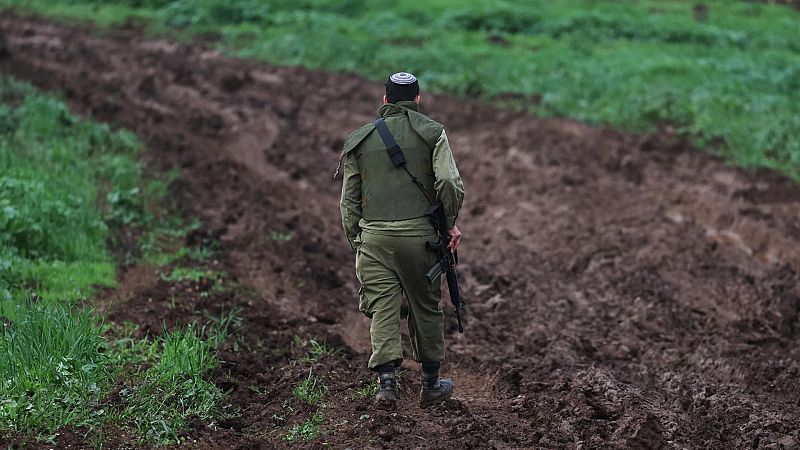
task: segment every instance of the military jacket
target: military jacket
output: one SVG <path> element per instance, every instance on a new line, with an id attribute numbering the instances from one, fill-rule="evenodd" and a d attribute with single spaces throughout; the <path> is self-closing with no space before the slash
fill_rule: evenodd
<path id="1" fill-rule="evenodd" d="M 403 169 L 394 167 L 387 154 L 385 145 L 371 122 L 350 134 L 343 145 L 344 178 L 340 205 L 344 230 L 350 242 L 354 247 L 357 235 L 363 230 L 380 234 L 419 235 L 430 233 L 432 229 L 425 215 L 429 207 L 429 202 Z M 449 226 L 454 226 L 463 200 L 463 184 L 457 169 L 442 125 L 418 112 L 418 105 L 414 102 L 400 102 L 387 104 L 380 109 L 380 113 L 404 153 L 409 171 L 418 178 L 431 199 L 438 199 L 444 204 Z"/>

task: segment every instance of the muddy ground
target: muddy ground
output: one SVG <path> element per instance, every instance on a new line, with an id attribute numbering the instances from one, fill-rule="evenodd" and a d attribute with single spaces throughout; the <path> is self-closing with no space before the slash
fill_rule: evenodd
<path id="1" fill-rule="evenodd" d="M 230 389 L 242 416 L 211 427 L 200 424 L 190 431 L 186 446 L 206 448 L 268 448 L 289 446 L 280 436 L 310 411 L 282 411 L 294 385 L 308 375 L 308 368 L 291 364 L 292 336 L 317 337 L 343 350 L 311 366 L 326 379 L 329 391 L 322 437 L 301 446 L 345 448 L 794 448 L 800 447 L 800 187 L 773 173 L 746 173 L 694 149 L 665 129 L 653 134 L 632 134 L 560 120 L 547 120 L 436 95 L 424 96 L 424 111 L 445 124 L 466 186 L 460 272 L 466 302 L 466 334 L 458 335 L 453 319 L 447 322 L 448 358 L 443 371 L 458 383 L 454 401 L 425 411 L 416 406 L 418 366 L 408 360 L 402 407 L 392 414 L 370 410 L 369 402 L 351 394 L 368 380 L 368 322 L 357 310 L 353 258 L 339 225 L 338 199 L 341 181 L 331 178 L 345 134 L 377 115 L 382 86 L 356 77 L 235 60 L 203 47 L 143 37 L 134 28 L 102 33 L 5 14 L 0 17 L 2 40 L 0 70 L 63 94 L 78 113 L 134 130 L 147 144 L 144 161 L 155 170 L 179 166 L 183 174 L 172 195 L 187 213 L 202 218 L 205 230 L 189 238 L 218 241 L 220 267 L 242 286 L 216 302 L 190 303 L 186 308 L 169 309 L 167 286 L 133 266 L 122 270 L 123 298 L 112 307 L 111 320 L 136 320 L 145 330 L 158 331 L 162 320 L 191 320 L 191 311 L 242 308 L 244 346 L 225 348 L 217 382 Z"/>

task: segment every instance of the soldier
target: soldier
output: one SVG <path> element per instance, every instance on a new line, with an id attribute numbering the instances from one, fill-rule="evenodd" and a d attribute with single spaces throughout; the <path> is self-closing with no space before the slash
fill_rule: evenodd
<path id="1" fill-rule="evenodd" d="M 439 283 L 427 284 L 425 273 L 437 260 L 436 255 L 426 249 L 426 242 L 437 237 L 426 214 L 432 200 L 439 200 L 443 204 L 451 240 L 449 248 L 454 251 L 462 238 L 456 222 L 463 200 L 464 190 L 443 126 L 419 112 L 419 83 L 411 73 L 400 72 L 391 76 L 385 84 L 385 95 L 379 113 L 401 149 L 406 161 L 405 167 L 394 167 L 385 145 L 373 122 L 349 134 L 345 142 L 341 158 L 344 176 L 340 206 L 344 231 L 356 255 L 356 274 L 360 282 L 359 309 L 372 320 L 370 329 L 372 352 L 368 367 L 379 374 L 380 389 L 375 399 L 377 407 L 388 409 L 394 406 L 398 396 L 395 370 L 403 360 L 401 341 L 401 296 L 405 294 L 408 304 L 408 328 L 414 360 L 421 363 L 422 375 L 421 406 L 426 407 L 450 397 L 454 389 L 453 380 L 438 378 L 440 363 L 444 358 L 443 315 Z M 411 182 L 414 176 L 420 183 Z"/>

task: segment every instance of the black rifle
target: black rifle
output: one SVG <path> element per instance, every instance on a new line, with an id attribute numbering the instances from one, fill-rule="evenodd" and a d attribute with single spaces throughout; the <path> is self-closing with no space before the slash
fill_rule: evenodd
<path id="1" fill-rule="evenodd" d="M 461 298 L 458 284 L 458 280 L 455 268 L 458 262 L 457 252 L 451 252 L 448 246 L 451 240 L 448 230 L 443 206 L 441 202 L 436 200 L 428 212 L 429 219 L 433 225 L 438 235 L 437 240 L 426 242 L 426 248 L 437 255 L 437 261 L 425 275 L 429 284 L 439 281 L 439 278 L 444 272 L 447 283 L 451 301 L 454 307 L 454 312 L 457 320 L 459 333 L 463 333 L 463 327 L 460 316 L 460 310 L 465 305 Z"/>

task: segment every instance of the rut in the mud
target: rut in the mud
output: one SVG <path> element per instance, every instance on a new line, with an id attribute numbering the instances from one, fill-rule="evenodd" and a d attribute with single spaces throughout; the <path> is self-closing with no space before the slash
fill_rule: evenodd
<path id="1" fill-rule="evenodd" d="M 132 31 L 101 37 L 84 30 L 6 15 L 0 20 L 4 44 L 0 69 L 50 89 L 62 90 L 78 111 L 133 129 L 148 142 L 147 160 L 156 167 L 180 166 L 183 176 L 178 196 L 186 210 L 204 219 L 210 238 L 221 241 L 223 269 L 251 288 L 228 300 L 243 309 L 246 339 L 274 348 L 288 345 L 293 334 L 321 334 L 347 348 L 349 358 L 328 362 L 334 403 L 327 412 L 333 433 L 324 438 L 337 447 L 380 447 L 388 441 L 400 447 L 624 447 L 628 448 L 800 446 L 800 322 L 800 188 L 774 174 L 749 175 L 693 150 L 670 134 L 632 135 L 561 120 L 545 120 L 440 96 L 425 95 L 424 111 L 445 124 L 468 192 L 460 224 L 465 234 L 460 272 L 467 304 L 465 335 L 449 332 L 447 372 L 457 379 L 457 401 L 430 411 L 421 411 L 413 404 L 414 374 L 401 412 L 360 421 L 367 403 L 348 400 L 343 393 L 356 379 L 370 376 L 364 369 L 368 322 L 357 313 L 352 258 L 339 226 L 338 200 L 340 181 L 330 178 L 345 134 L 376 115 L 382 86 L 354 77 L 235 60 L 198 47 L 140 38 Z M 242 420 L 221 431 L 196 430 L 196 437 L 210 447 L 279 445 L 271 416 L 295 379 L 282 352 L 257 350 L 225 355 L 230 374 L 219 379 L 236 388 L 232 398 L 243 410 Z M 157 326 L 167 312 L 157 283 L 145 284 L 110 316 Z"/>

